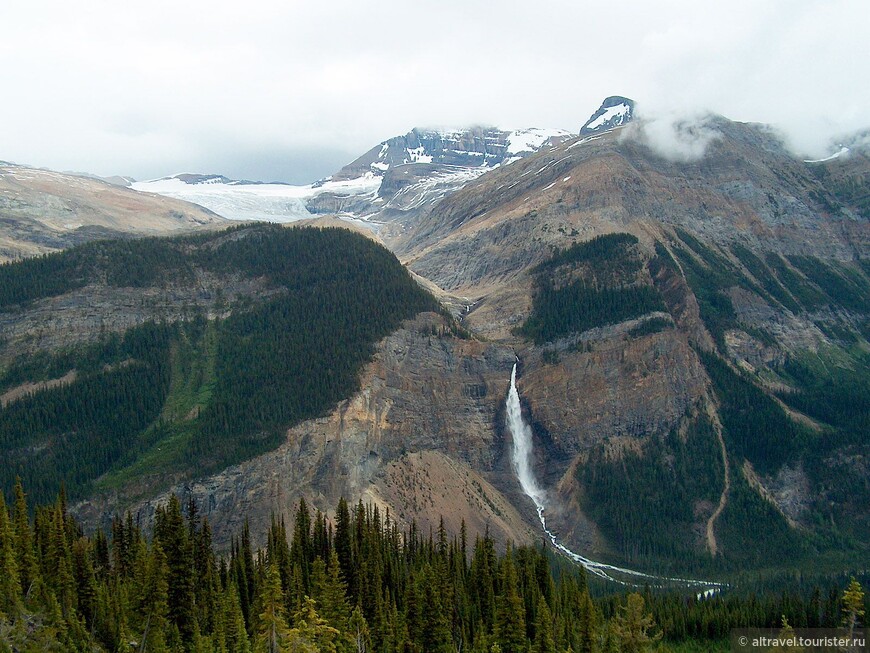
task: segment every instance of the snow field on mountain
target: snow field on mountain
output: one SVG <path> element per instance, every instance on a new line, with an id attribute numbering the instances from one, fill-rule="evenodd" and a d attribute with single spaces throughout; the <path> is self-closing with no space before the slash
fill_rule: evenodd
<path id="1" fill-rule="evenodd" d="M 228 219 L 235 220 L 254 220 L 283 223 L 314 217 L 306 208 L 305 201 L 324 193 L 348 196 L 376 195 L 381 183 L 381 177 L 369 173 L 356 179 L 337 181 L 327 181 L 319 185 L 296 186 L 281 184 L 248 184 L 216 183 L 210 179 L 207 183 L 188 184 L 174 176 L 157 180 L 133 183 L 132 188 L 137 191 L 154 193 L 193 202 L 211 210 Z"/>

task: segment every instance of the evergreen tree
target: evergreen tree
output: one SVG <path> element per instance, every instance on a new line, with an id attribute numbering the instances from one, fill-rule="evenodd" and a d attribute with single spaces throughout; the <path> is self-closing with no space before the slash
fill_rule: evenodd
<path id="1" fill-rule="evenodd" d="M 439 588 L 440 583 L 431 567 L 427 566 L 422 577 L 423 614 L 422 645 L 424 651 L 435 653 L 446 653 L 452 649 L 452 640 L 449 626 L 449 622 Z"/>
<path id="2" fill-rule="evenodd" d="M 74 542 L 72 549 L 73 576 L 74 580 L 78 609 L 89 629 L 93 624 L 95 609 L 97 584 L 92 562 L 89 544 L 86 538 L 82 537 Z"/>
<path id="3" fill-rule="evenodd" d="M 350 636 L 352 644 L 351 653 L 366 653 L 369 649 L 369 632 L 367 624 L 358 604 L 354 609 L 350 617 L 348 627 L 348 633 Z"/>
<path id="4" fill-rule="evenodd" d="M 21 587 L 19 578 L 17 557 L 15 549 L 15 540 L 8 512 L 2 492 L 0 492 L 0 620 L 4 617 L 13 618 L 17 617 L 22 608 L 21 595 Z"/>
<path id="5" fill-rule="evenodd" d="M 598 628 L 595 608 L 588 591 L 584 586 L 584 590 L 580 596 L 580 603 L 577 618 L 579 622 L 577 632 L 577 653 L 593 653 L 596 647 L 596 635 Z"/>
<path id="6" fill-rule="evenodd" d="M 497 585 L 497 558 L 493 539 L 489 536 L 488 528 L 483 537 L 476 540 L 473 552 L 470 572 L 471 576 L 471 593 L 474 601 L 478 607 L 476 616 L 487 630 L 492 629 L 495 620 Z"/>
<path id="7" fill-rule="evenodd" d="M 231 582 L 224 593 L 223 602 L 224 606 L 225 640 L 228 653 L 250 653 L 251 649 L 249 637 L 245 625 L 244 616 L 242 612 L 240 599 L 236 584 Z"/>
<path id="8" fill-rule="evenodd" d="M 796 643 L 796 635 L 794 629 L 788 622 L 786 617 L 782 616 L 781 628 L 778 633 L 777 638 L 780 643 L 775 649 L 784 653 L 802 653 L 805 649 Z"/>
<path id="9" fill-rule="evenodd" d="M 300 581 L 303 594 L 307 595 L 311 594 L 311 564 L 313 560 L 313 544 L 311 536 L 311 516 L 304 498 L 301 497 L 295 517 L 292 544 L 290 548 L 290 559 L 293 565 L 298 567 Z"/>
<path id="10" fill-rule="evenodd" d="M 35 553 L 33 539 L 29 521 L 29 515 L 26 497 L 20 477 L 16 477 L 14 492 L 14 510 L 13 515 L 16 551 L 21 584 L 25 597 L 29 595 L 30 590 L 39 572 L 38 560 Z"/>
<path id="11" fill-rule="evenodd" d="M 864 592 L 859 582 L 853 577 L 843 594 L 842 601 L 842 609 L 844 617 L 843 622 L 849 633 L 850 639 L 858 627 L 865 614 Z"/>
<path id="12" fill-rule="evenodd" d="M 239 585 L 241 604 L 249 629 L 253 620 L 251 610 L 257 590 L 257 586 L 255 578 L 255 566 L 248 519 L 246 518 L 244 523 L 242 535 L 239 545 L 237 559 L 239 563 L 237 578 Z"/>
<path id="13" fill-rule="evenodd" d="M 71 553 L 67 537 L 66 508 L 64 496 L 62 492 L 51 513 L 47 546 L 46 571 L 46 577 L 59 603 L 61 614 L 66 618 L 71 618 L 75 606 L 75 583 L 72 572 L 72 566 Z"/>
<path id="14" fill-rule="evenodd" d="M 612 621 L 603 623 L 602 642 L 601 649 L 602 653 L 620 653 L 621 650 L 617 634 L 615 630 L 615 626 Z"/>
<path id="15" fill-rule="evenodd" d="M 502 562 L 501 593 L 498 602 L 495 630 L 496 640 L 503 653 L 524 653 L 527 642 L 525 620 L 525 611 L 522 598 L 519 593 L 517 582 L 516 569 L 514 564 L 512 551 L 509 547 Z"/>
<path id="16" fill-rule="evenodd" d="M 281 590 L 280 575 L 276 564 L 272 563 L 267 568 L 258 599 L 262 611 L 259 615 L 259 621 L 254 649 L 259 653 L 280 653 L 287 648 L 290 629 L 284 615 L 284 603 Z"/>
<path id="17" fill-rule="evenodd" d="M 346 584 L 350 601 L 356 604 L 357 596 L 357 580 L 353 549 L 350 512 L 346 500 L 342 497 L 339 501 L 336 513 L 336 527 L 334 547 L 338 558 L 342 577 Z"/>
<path id="18" fill-rule="evenodd" d="M 623 653 L 640 653 L 651 649 L 652 644 L 663 636 L 660 632 L 653 634 L 652 630 L 656 627 L 652 616 L 646 612 L 644 598 L 638 593 L 628 594 L 626 605 L 620 607 L 619 613 L 614 616 L 612 624 L 614 634 Z"/>
<path id="19" fill-rule="evenodd" d="M 347 600 L 345 585 L 341 578 L 338 558 L 336 552 L 331 550 L 328 567 L 319 557 L 314 562 L 312 574 L 313 598 L 317 601 L 320 608 L 319 612 L 331 625 L 342 630 L 346 629 L 351 613 Z"/>
<path id="20" fill-rule="evenodd" d="M 535 636 L 532 649 L 532 653 L 556 653 L 556 647 L 553 634 L 552 617 L 551 612 L 543 595 L 538 598 L 537 609 L 537 618 L 535 624 Z"/>
<path id="21" fill-rule="evenodd" d="M 169 650 L 167 640 L 169 627 L 170 599 L 168 578 L 169 572 L 167 561 L 160 543 L 154 543 L 145 563 L 138 571 L 137 586 L 137 595 L 133 601 L 141 626 L 141 650 L 146 650 L 152 653 L 162 653 Z"/>
<path id="22" fill-rule="evenodd" d="M 319 557 L 325 561 L 329 559 L 332 548 L 329 528 L 324 514 L 318 509 L 315 514 L 312 539 L 313 543 L 313 557 Z"/>
<path id="23" fill-rule="evenodd" d="M 336 653 L 336 643 L 340 632 L 330 625 L 317 613 L 315 600 L 309 597 L 305 597 L 301 608 L 294 617 L 294 626 L 288 634 L 288 649 L 293 650 L 307 650 L 308 645 L 320 653 Z"/>
<path id="24" fill-rule="evenodd" d="M 165 509 L 158 509 L 155 516 L 154 535 L 165 555 L 168 569 L 169 607 L 169 621 L 178 628 L 179 634 L 183 642 L 188 642 L 192 639 L 196 617 L 194 610 L 193 550 L 188 528 L 185 527 L 185 522 L 178 497 L 172 494 Z"/>
<path id="25" fill-rule="evenodd" d="M 203 632 L 210 632 L 213 628 L 213 622 L 217 608 L 217 598 L 219 581 L 212 542 L 211 529 L 208 519 L 204 518 L 198 531 L 194 533 L 194 540 L 193 544 L 194 552 L 194 589 L 196 610 L 196 623 Z"/>

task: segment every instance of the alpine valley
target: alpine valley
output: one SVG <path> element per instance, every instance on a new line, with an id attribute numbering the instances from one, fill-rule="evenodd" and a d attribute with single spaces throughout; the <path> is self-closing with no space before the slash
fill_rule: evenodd
<path id="1" fill-rule="evenodd" d="M 552 541 L 581 559 L 640 574 L 638 584 L 704 577 L 706 588 L 782 572 L 835 573 L 867 565 L 870 536 L 870 153 L 857 137 L 827 159 L 807 162 L 794 156 L 770 128 L 714 116 L 668 125 L 665 139 L 660 125 L 635 117 L 631 99 L 613 96 L 574 133 L 545 129 L 417 129 L 379 144 L 327 179 L 305 187 L 233 181 L 219 175 L 185 174 L 126 186 L 12 165 L 0 167 L 0 243 L 8 263 L 0 267 L 0 488 L 10 497 L 17 476 L 35 503 L 48 502 L 63 482 L 72 514 L 88 529 L 107 526 L 128 510 L 147 530 L 172 494 L 200 506 L 221 552 L 246 528 L 261 546 L 274 519 L 292 522 L 300 498 L 332 520 L 338 500 L 375 505 L 401 528 L 492 536 L 499 547 Z M 516 454 L 523 425 L 529 430 L 526 453 Z M 520 404 L 515 415 L 507 404 L 513 389 Z"/>

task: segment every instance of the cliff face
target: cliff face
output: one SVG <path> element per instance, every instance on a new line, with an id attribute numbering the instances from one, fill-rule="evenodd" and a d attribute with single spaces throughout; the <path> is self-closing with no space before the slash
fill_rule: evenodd
<path id="1" fill-rule="evenodd" d="M 304 422 L 289 430 L 285 441 L 278 449 L 204 479 L 175 484 L 170 491 L 194 498 L 211 521 L 218 544 L 226 546 L 231 535 L 238 533 L 244 519 L 250 519 L 252 533 L 265 535 L 271 512 L 291 518 L 300 496 L 325 513 L 333 511 L 340 497 L 375 502 L 405 526 L 415 519 L 421 528 L 436 527 L 442 515 L 448 527 L 457 531 L 463 518 L 472 533 L 481 532 L 488 526 L 499 540 L 531 541 L 528 515 L 521 516 L 512 503 L 518 489 L 512 475 L 505 472 L 503 429 L 499 423 L 499 411 L 507 391 L 514 354 L 509 347 L 452 337 L 442 317 L 425 313 L 382 341 L 362 377 L 362 390 L 321 419 Z M 149 496 L 149 488 L 135 487 L 120 495 L 98 496 L 77 506 L 76 513 L 90 523 L 104 522 L 119 508 L 129 507 L 148 522 L 156 506 L 167 499 L 168 492 L 136 500 L 137 493 Z"/>
<path id="2" fill-rule="evenodd" d="M 585 334 L 579 352 L 576 346 L 558 352 L 559 364 L 543 364 L 534 349 L 526 358 L 527 371 L 522 378 L 521 390 L 535 419 L 549 431 L 555 460 L 564 462 L 609 438 L 642 438 L 662 436 L 678 426 L 684 416 L 705 393 L 706 377 L 686 338 L 672 329 L 638 338 L 630 337 L 627 332 L 635 323 L 630 322 L 617 327 L 598 329 Z"/>

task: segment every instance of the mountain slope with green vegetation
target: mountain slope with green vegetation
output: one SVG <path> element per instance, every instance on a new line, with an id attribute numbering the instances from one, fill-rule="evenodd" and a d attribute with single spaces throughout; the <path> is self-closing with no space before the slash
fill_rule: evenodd
<path id="1" fill-rule="evenodd" d="M 630 234 L 622 233 L 599 236 L 554 253 L 552 257 L 531 270 L 536 282 L 531 314 L 519 331 L 539 344 L 595 327 L 621 322 L 654 311 L 664 310 L 664 305 L 658 293 L 650 283 L 642 283 L 643 262 L 637 247 L 638 239 Z"/>
<path id="2" fill-rule="evenodd" d="M 847 624 L 862 625 L 866 612 L 866 572 L 851 576 L 808 575 L 785 591 L 765 581 L 737 583 L 709 597 L 651 588 L 606 587 L 541 547 L 509 547 L 501 553 L 488 533 L 470 540 L 463 524 L 459 533 L 449 533 L 442 524 L 436 533 L 422 534 L 413 524 L 404 531 L 376 506 L 339 501 L 332 520 L 300 500 L 289 523 L 273 518 L 260 551 L 256 551 L 247 525 L 234 536 L 231 551 L 223 556 L 213 548 L 211 525 L 194 502 L 183 504 L 174 494 L 158 509 L 152 533 L 145 533 L 130 514 L 114 519 L 110 530 L 86 535 L 67 511 L 65 496 L 31 511 L 22 485 L 15 485 L 12 509 L 0 498 L 0 651 L 189 652 L 301 651 L 343 653 L 377 651 L 545 653 L 631 651 L 726 651 L 732 628 L 778 628 L 787 623 L 797 628 L 837 628 Z"/>
<path id="3" fill-rule="evenodd" d="M 194 287 L 205 274 L 222 279 L 257 278 L 270 290 L 267 294 L 219 298 L 211 310 L 187 306 L 184 319 L 164 320 L 159 315 L 126 331 L 99 333 L 88 343 L 9 356 L 0 373 L 0 391 L 6 399 L 0 413 L 0 450 L 8 463 L 0 470 L 0 488 L 9 492 L 16 476 L 21 476 L 39 501 L 53 494 L 59 482 L 64 482 L 71 497 L 84 497 L 97 488 L 115 488 L 156 472 L 207 473 L 277 447 L 289 425 L 321 415 L 357 390 L 360 368 L 369 360 L 375 343 L 420 311 L 439 311 L 438 303 L 418 286 L 390 252 L 367 238 L 343 229 L 289 229 L 271 226 L 257 226 L 186 238 L 96 242 L 48 256 L 0 266 L 0 309 L 11 317 L 70 292 L 93 287 L 167 289 Z"/>
<path id="4" fill-rule="evenodd" d="M 645 246 L 631 233 L 609 233 L 553 251 L 551 256 L 528 270 L 532 281 L 531 311 L 516 333 L 529 341 L 530 406 L 550 465 L 563 465 L 582 513 L 596 525 L 605 554 L 617 562 L 670 573 L 707 573 L 769 566 L 785 550 L 790 551 L 789 564 L 837 566 L 866 556 L 870 527 L 870 466 L 870 344 L 867 335 L 870 283 L 864 261 L 839 261 L 761 251 L 737 240 L 724 247 L 677 226 Z M 604 416 L 635 409 L 638 415 L 624 430 L 606 432 L 578 447 L 572 464 L 564 433 L 582 432 Z M 644 378 L 656 375 L 655 362 L 676 345 L 689 348 L 684 358 L 663 369 L 660 383 L 645 385 Z M 703 386 L 679 405 L 670 393 L 687 391 L 678 376 L 703 375 Z M 664 407 L 674 414 L 666 428 L 657 429 L 649 414 Z M 588 398 L 610 380 L 606 401 L 595 405 Z M 573 386 L 571 373 L 587 380 Z"/>

